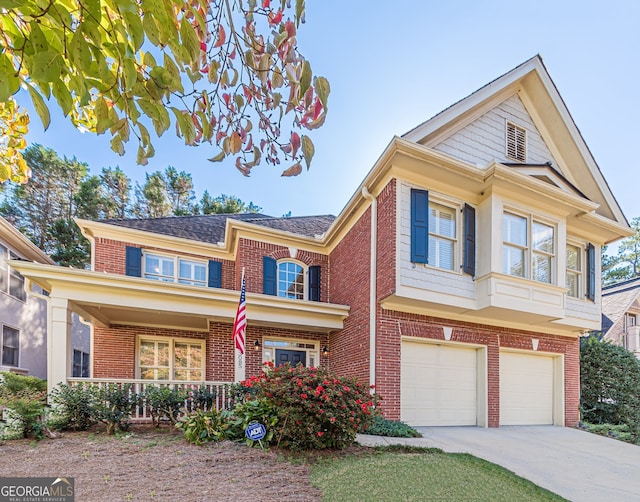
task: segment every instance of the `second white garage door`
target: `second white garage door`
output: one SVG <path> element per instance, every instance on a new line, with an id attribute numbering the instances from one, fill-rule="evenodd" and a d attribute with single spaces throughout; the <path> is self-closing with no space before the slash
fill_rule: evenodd
<path id="1" fill-rule="evenodd" d="M 549 356 L 504 351 L 500 353 L 500 425 L 532 425 L 553 424 L 554 380 L 554 358 Z"/>
<path id="2" fill-rule="evenodd" d="M 411 425 L 420 426 L 436 426 L 477 425 L 477 349 L 450 345 L 440 345 L 408 341 L 404 340 L 402 344 L 401 371 L 401 420 Z"/>

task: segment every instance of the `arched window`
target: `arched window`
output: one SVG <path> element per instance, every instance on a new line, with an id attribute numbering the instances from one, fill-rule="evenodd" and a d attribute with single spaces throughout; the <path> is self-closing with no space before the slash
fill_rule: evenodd
<path id="1" fill-rule="evenodd" d="M 306 299 L 306 272 L 305 267 L 298 263 L 293 261 L 280 261 L 278 264 L 277 295 L 281 297 L 296 299 Z"/>

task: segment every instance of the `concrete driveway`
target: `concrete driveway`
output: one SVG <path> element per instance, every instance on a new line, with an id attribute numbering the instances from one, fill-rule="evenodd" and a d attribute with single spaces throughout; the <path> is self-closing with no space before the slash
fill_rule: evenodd
<path id="1" fill-rule="evenodd" d="M 424 437 L 419 439 L 384 438 L 362 435 L 358 437 L 358 442 L 363 445 L 390 444 L 407 444 L 440 448 L 447 452 L 462 452 L 471 454 L 502 466 L 531 481 L 574 502 L 591 501 L 640 501 L 640 447 L 570 428 L 551 426 L 504 426 L 499 428 L 455 427 L 417 427 Z"/>

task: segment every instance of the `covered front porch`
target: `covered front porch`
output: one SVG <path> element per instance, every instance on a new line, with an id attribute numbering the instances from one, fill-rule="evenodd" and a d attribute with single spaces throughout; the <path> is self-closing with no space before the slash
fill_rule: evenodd
<path id="1" fill-rule="evenodd" d="M 239 299 L 239 291 L 170 283 L 162 283 L 141 278 L 15 261 L 14 267 L 30 281 L 37 284 L 48 292 L 47 374 L 49 391 L 60 383 L 92 382 L 100 385 L 129 383 L 141 389 L 149 383 L 165 385 L 204 385 L 216 390 L 216 407 L 224 407 L 227 386 L 238 379 L 234 371 L 235 356 L 232 338 L 232 327 Z M 247 293 L 246 376 L 257 373 L 264 361 L 270 361 L 286 352 L 299 355 L 304 354 L 305 364 L 320 366 L 328 364 L 327 354 L 323 350 L 328 343 L 328 333 L 340 330 L 349 311 L 349 306 L 282 298 L 263 294 Z M 90 377 L 81 380 L 72 377 L 73 358 L 71 342 L 71 312 L 78 314 L 92 324 Z"/>

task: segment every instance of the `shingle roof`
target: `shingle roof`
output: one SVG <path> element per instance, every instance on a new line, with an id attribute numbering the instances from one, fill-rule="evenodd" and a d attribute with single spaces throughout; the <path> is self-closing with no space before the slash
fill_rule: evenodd
<path id="1" fill-rule="evenodd" d="M 189 216 L 176 216 L 142 219 L 112 219 L 100 220 L 104 223 L 144 231 L 203 242 L 216 244 L 225 240 L 225 228 L 227 219 L 232 219 L 263 226 L 304 236 L 312 237 L 325 233 L 336 217 L 330 215 L 295 217 L 274 217 L 258 213 L 240 213 L 236 214 L 220 214 Z"/>
<path id="2" fill-rule="evenodd" d="M 630 280 L 604 287 L 602 291 L 602 332 L 605 333 L 621 318 L 640 294 L 640 278 L 635 278 Z"/>

